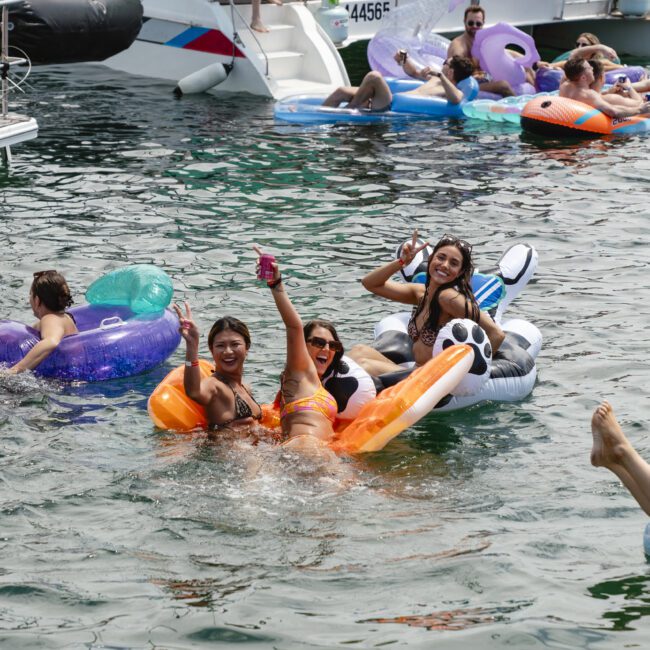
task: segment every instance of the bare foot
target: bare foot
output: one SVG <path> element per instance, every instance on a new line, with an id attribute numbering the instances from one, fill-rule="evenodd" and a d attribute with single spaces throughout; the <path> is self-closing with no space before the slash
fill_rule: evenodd
<path id="1" fill-rule="evenodd" d="M 591 463 L 595 466 L 603 466 L 609 468 L 618 463 L 623 455 L 626 447 L 630 446 L 615 416 L 612 407 L 607 401 L 603 401 L 594 412 L 591 423 L 592 427 L 593 443 L 591 454 Z"/>
<path id="2" fill-rule="evenodd" d="M 262 33 L 268 33 L 269 29 L 260 21 L 254 21 L 250 25 L 253 30 Z"/>

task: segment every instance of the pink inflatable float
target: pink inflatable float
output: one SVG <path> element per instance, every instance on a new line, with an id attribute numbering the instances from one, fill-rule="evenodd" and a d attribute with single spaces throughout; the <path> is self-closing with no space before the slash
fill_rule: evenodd
<path id="1" fill-rule="evenodd" d="M 520 30 L 506 23 L 499 23 L 491 27 L 482 29 L 477 32 L 472 50 L 472 55 L 479 60 L 481 68 L 487 72 L 495 80 L 504 80 L 509 82 L 516 95 L 533 94 L 537 91 L 532 85 L 526 82 L 526 74 L 524 68 L 532 66 L 536 62 L 540 60 L 533 38 Z M 513 58 L 506 50 L 508 45 L 516 45 L 523 49 L 525 54 L 521 57 Z"/>

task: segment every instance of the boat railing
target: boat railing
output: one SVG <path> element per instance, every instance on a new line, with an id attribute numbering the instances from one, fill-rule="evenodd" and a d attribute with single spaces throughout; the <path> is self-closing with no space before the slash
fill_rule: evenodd
<path id="1" fill-rule="evenodd" d="M 256 43 L 265 61 L 265 71 L 264 73 L 267 78 L 269 77 L 269 61 L 268 56 L 256 35 L 254 31 L 236 7 L 234 0 L 230 0 L 229 3 L 231 10 L 231 22 L 234 30 L 233 37 L 233 43 L 242 43 L 241 39 L 238 34 L 235 22 L 235 16 L 237 16 L 241 22 L 251 35 Z"/>
<path id="2" fill-rule="evenodd" d="M 9 33 L 9 6 L 19 4 L 24 0 L 0 0 L 1 16 L 0 45 L 0 66 L 1 88 L 2 99 L 1 104 L 1 115 L 6 118 L 8 111 L 9 71 L 11 66 L 27 63 L 27 59 L 16 57 L 9 57 L 8 51 L 9 47 L 8 39 Z"/>
<path id="3" fill-rule="evenodd" d="M 613 8 L 614 0 L 562 0 L 559 5 L 557 19 L 562 19 L 564 18 L 568 8 L 579 8 L 583 10 L 580 14 L 588 14 L 593 13 L 585 10 L 594 9 L 593 15 L 603 14 L 606 15 L 610 14 Z"/>

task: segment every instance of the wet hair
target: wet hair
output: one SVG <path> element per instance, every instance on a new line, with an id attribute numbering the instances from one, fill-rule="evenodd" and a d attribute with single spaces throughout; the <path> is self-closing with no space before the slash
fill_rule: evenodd
<path id="1" fill-rule="evenodd" d="M 480 311 L 471 287 L 471 279 L 474 272 L 474 268 L 471 257 L 471 248 L 462 244 L 461 240 L 454 241 L 446 235 L 435 246 L 429 258 L 425 288 L 425 295 L 429 285 L 431 276 L 429 269 L 437 251 L 442 247 L 453 246 L 461 253 L 462 261 L 461 271 L 458 277 L 452 281 L 437 288 L 431 300 L 426 328 L 437 332 L 439 328 L 439 321 L 441 314 L 441 310 L 438 299 L 440 292 L 448 288 L 455 288 L 465 299 L 465 317 L 477 322 L 480 318 Z M 416 315 L 424 308 L 423 300 L 418 307 Z"/>
<path id="2" fill-rule="evenodd" d="M 564 67 L 564 73 L 567 78 L 571 81 L 577 81 L 582 74 L 583 74 L 585 70 L 584 65 L 585 59 L 579 56 L 574 56 L 568 59 Z"/>
<path id="3" fill-rule="evenodd" d="M 470 5 L 465 9 L 463 21 L 464 22 L 466 21 L 469 14 L 472 13 L 481 13 L 485 23 L 485 9 L 478 5 Z"/>
<path id="4" fill-rule="evenodd" d="M 208 336 L 208 346 L 211 351 L 216 335 L 226 330 L 230 330 L 242 336 L 243 337 L 247 351 L 251 345 L 251 338 L 249 330 L 246 324 L 237 318 L 226 316 L 215 321 L 210 330 Z"/>
<path id="5" fill-rule="evenodd" d="M 604 73 L 604 67 L 602 61 L 598 59 L 590 59 L 586 62 L 591 66 L 594 74 L 594 80 L 597 81 L 603 77 Z"/>
<path id="6" fill-rule="evenodd" d="M 454 76 L 454 82 L 458 83 L 471 76 L 473 72 L 474 68 L 472 61 L 466 57 L 462 57 L 458 55 L 455 55 L 449 59 L 449 67 L 453 70 Z"/>
<path id="7" fill-rule="evenodd" d="M 38 298 L 43 305 L 52 312 L 61 312 L 74 303 L 67 283 L 63 275 L 54 270 L 35 272 L 33 280 L 30 290 L 31 295 Z"/>
<path id="8" fill-rule="evenodd" d="M 303 327 L 303 331 L 305 340 L 309 338 L 313 330 L 317 327 L 323 328 L 330 332 L 335 340 L 341 342 L 341 340 L 332 322 L 321 319 L 314 319 L 307 322 Z M 331 363 L 325 371 L 324 376 L 328 376 L 332 372 L 335 376 L 341 369 L 341 361 L 344 354 L 344 350 L 340 350 L 342 351 L 336 352 Z"/>

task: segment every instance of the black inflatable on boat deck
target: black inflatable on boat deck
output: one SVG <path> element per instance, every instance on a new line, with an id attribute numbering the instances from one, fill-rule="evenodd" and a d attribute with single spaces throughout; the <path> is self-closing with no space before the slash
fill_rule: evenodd
<path id="1" fill-rule="evenodd" d="M 52 64 L 97 61 L 101 61 L 122 51 L 130 46 L 138 35 L 142 24 L 143 9 L 140 0 L 26 0 L 9 9 L 10 45 L 24 51 L 34 64 Z"/>

